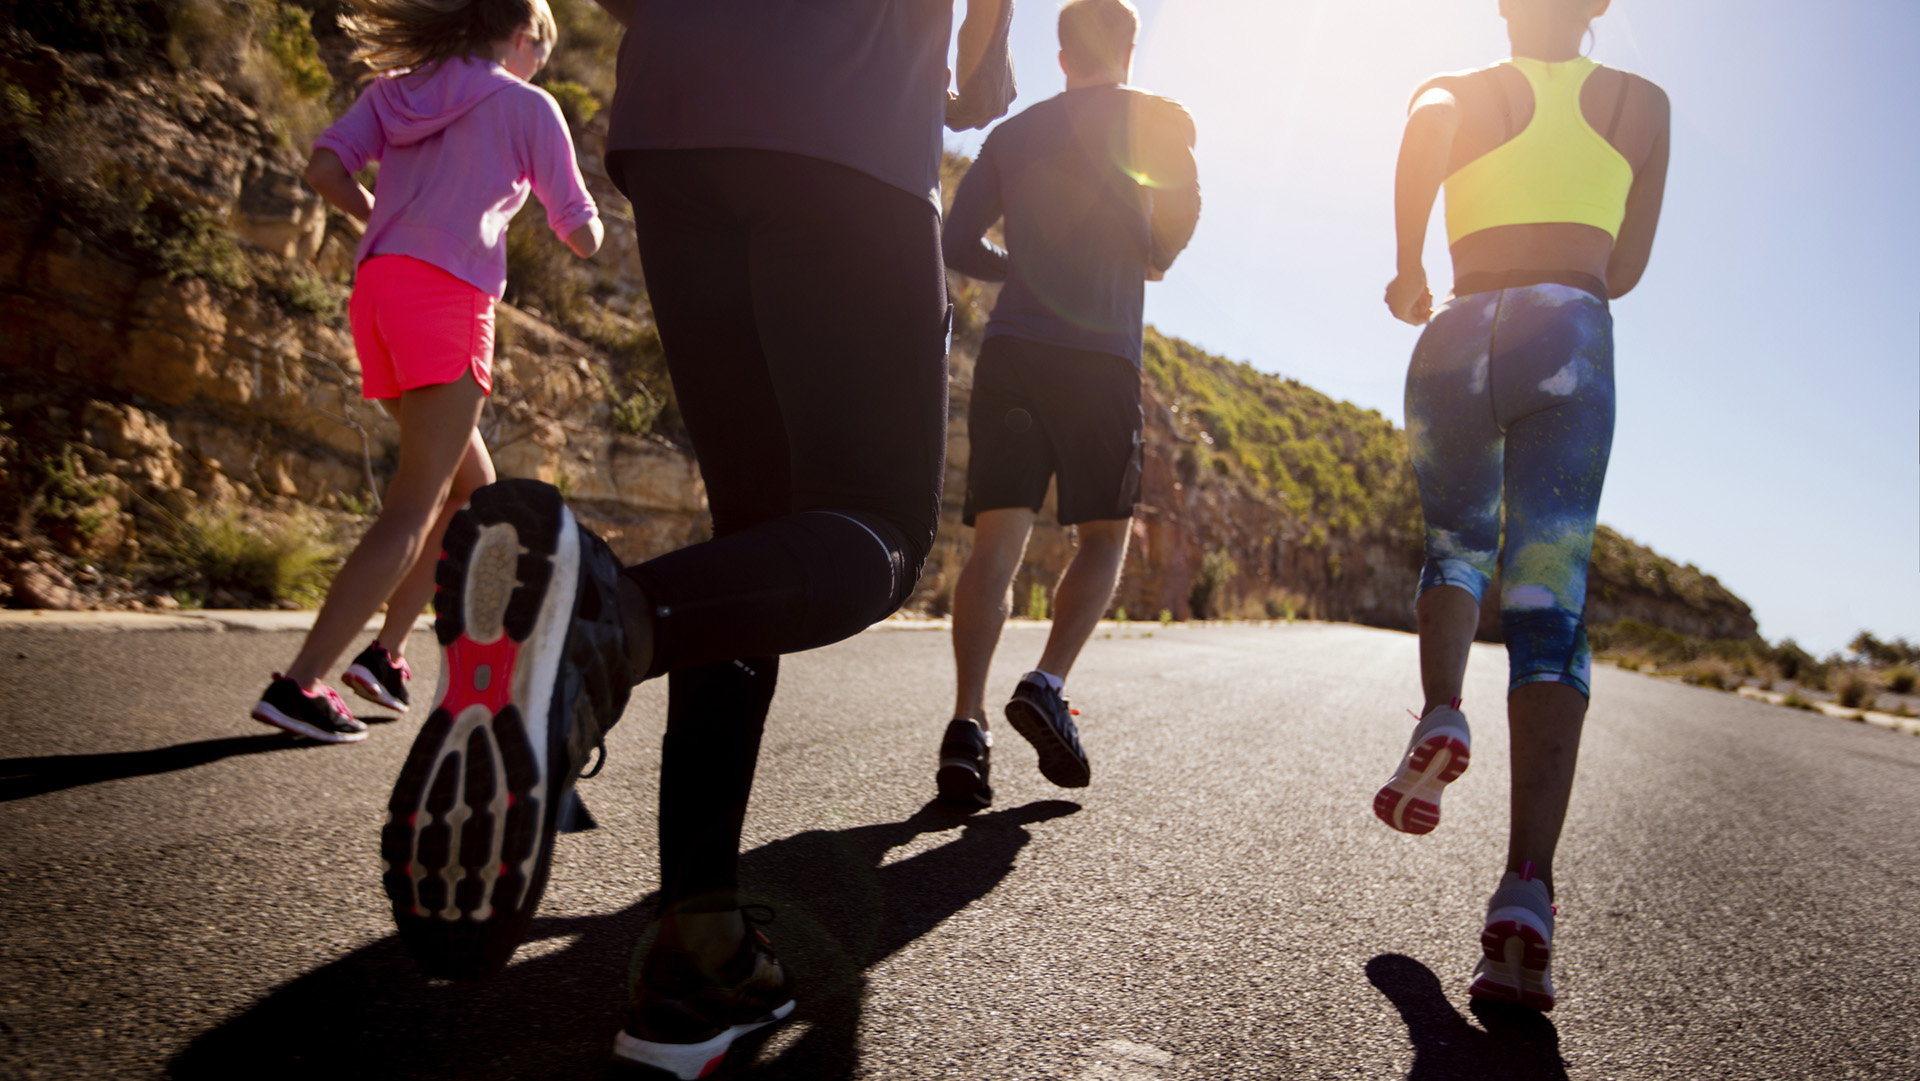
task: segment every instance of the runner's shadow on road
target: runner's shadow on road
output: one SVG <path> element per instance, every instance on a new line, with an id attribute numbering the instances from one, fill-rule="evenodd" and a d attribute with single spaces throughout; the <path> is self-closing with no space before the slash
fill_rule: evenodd
<path id="1" fill-rule="evenodd" d="M 226 758 L 285 750 L 326 746 L 316 741 L 300 740 L 281 733 L 213 739 L 139 751 L 0 759 L 0 803 L 101 782 L 164 773 L 203 766 Z"/>
<path id="2" fill-rule="evenodd" d="M 488 982 L 468 985 L 426 979 L 392 934 L 280 987 L 246 1011 L 199 1037 L 169 1064 L 168 1076 L 183 1080 L 238 1076 L 367 1081 L 389 1078 L 630 1078 L 636 1075 L 608 1064 L 613 1035 L 623 1022 L 631 961 L 656 899 L 650 895 L 621 910 L 597 916 L 537 919 L 515 963 Z M 742 854 L 741 879 L 747 901 L 776 905 L 777 921 L 767 932 L 792 976 L 798 1007 L 791 1020 L 737 1046 L 726 1077 L 821 1079 L 845 1076 L 856 1067 L 867 970 L 994 890 L 1031 836 L 1026 826 L 1079 811 L 1079 804 L 1045 801 L 971 817 L 930 804 L 902 822 L 803 832 Z M 886 862 L 893 850 L 957 830 L 910 856 Z M 591 874 L 591 868 L 575 866 L 557 874 Z"/>
<path id="3" fill-rule="evenodd" d="M 1397 1008 L 1406 1024 L 1416 1055 L 1406 1081 L 1566 1081 L 1567 1073 L 1555 1026 L 1545 1015 L 1522 1007 L 1476 1002 L 1469 1008 L 1484 1028 L 1475 1026 L 1457 1012 L 1445 995 L 1438 977 L 1421 962 L 1400 954 L 1382 954 L 1371 959 L 1366 967 L 1368 978 Z"/>

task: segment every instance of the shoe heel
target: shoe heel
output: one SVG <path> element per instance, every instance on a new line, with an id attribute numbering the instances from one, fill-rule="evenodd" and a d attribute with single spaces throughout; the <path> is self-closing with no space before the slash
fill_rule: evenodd
<path id="1" fill-rule="evenodd" d="M 985 806 L 990 800 L 990 795 L 983 794 L 979 773 L 970 764 L 962 763 L 943 763 L 936 772 L 936 788 L 938 796 L 943 800 L 957 804 Z"/>
<path id="2" fill-rule="evenodd" d="M 1544 1012 L 1552 1010 L 1555 1000 L 1550 978 L 1551 947 L 1538 929 L 1521 920 L 1496 918 L 1487 924 L 1480 936 L 1485 968 L 1468 989 L 1472 997 L 1518 1004 Z"/>
<path id="3" fill-rule="evenodd" d="M 1009 724 L 1035 748 L 1040 771 L 1049 782 L 1064 788 L 1088 787 L 1091 771 L 1080 762 L 1038 710 L 1023 701 L 1008 702 L 1004 712 Z"/>
<path id="4" fill-rule="evenodd" d="M 1440 799 L 1445 787 L 1463 775 L 1470 763 L 1470 745 L 1459 735 L 1445 730 L 1435 732 L 1409 750 L 1393 778 L 1376 793 L 1373 813 L 1393 829 L 1409 834 L 1424 835 L 1436 828 L 1440 820 Z"/>

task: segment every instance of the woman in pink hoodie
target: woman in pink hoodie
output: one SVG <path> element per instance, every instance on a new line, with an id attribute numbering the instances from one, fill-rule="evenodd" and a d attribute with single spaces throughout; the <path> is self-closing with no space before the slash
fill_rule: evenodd
<path id="1" fill-rule="evenodd" d="M 505 291 L 505 230 L 530 193 L 539 196 L 554 232 L 581 258 L 593 256 L 604 237 L 597 210 L 579 171 L 569 130 L 553 98 L 527 82 L 545 64 L 558 35 L 546 0 L 476 0 L 456 5 L 418 0 L 356 0 L 356 15 L 346 21 L 364 59 L 379 73 L 350 110 L 317 139 L 305 177 L 316 192 L 366 224 L 349 312 L 366 398 L 382 402 L 402 430 L 399 461 L 379 516 L 341 569 L 301 650 L 284 674 L 277 674 L 252 710 L 254 719 L 327 743 L 364 740 L 367 729 L 321 679 L 383 602 L 388 607 L 383 629 L 343 676 L 359 694 L 388 708 L 406 710 L 409 671 L 399 652 L 434 588 L 434 560 L 449 518 L 475 489 L 494 480 L 494 469 L 475 425 L 491 384 L 495 302 Z M 380 160 L 377 199 L 352 175 Z"/>

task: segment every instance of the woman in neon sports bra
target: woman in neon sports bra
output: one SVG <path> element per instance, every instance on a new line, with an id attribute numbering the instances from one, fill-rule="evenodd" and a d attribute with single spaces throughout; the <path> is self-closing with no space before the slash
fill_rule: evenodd
<path id="1" fill-rule="evenodd" d="M 1500 0 L 1514 56 L 1485 69 L 1431 78 L 1415 92 L 1395 177 L 1398 268 L 1385 299 L 1396 318 L 1426 327 L 1414 352 L 1405 393 L 1408 436 L 1426 521 L 1426 557 L 1416 609 L 1425 707 L 1396 772 L 1375 798 L 1375 813 L 1395 829 L 1420 835 L 1438 825 L 1440 791 L 1468 767 L 1470 736 L 1459 698 L 1483 593 L 1498 570 L 1502 630 L 1511 662 L 1508 704 L 1513 787 L 1507 865 L 1488 909 L 1470 995 L 1547 1010 L 1555 1003 L 1549 970 L 1554 919 L 1552 862 L 1570 797 L 1588 695 L 1590 661 L 1582 615 L 1596 516 L 1614 425 L 1610 300 L 1631 291 L 1645 270 L 1661 206 L 1669 149 L 1669 104 L 1663 90 L 1643 78 L 1595 64 L 1580 54 L 1592 20 L 1606 11 L 1610 0 Z M 1454 277 L 1453 298 L 1435 313 L 1421 258 L 1428 218 L 1443 180 Z"/>

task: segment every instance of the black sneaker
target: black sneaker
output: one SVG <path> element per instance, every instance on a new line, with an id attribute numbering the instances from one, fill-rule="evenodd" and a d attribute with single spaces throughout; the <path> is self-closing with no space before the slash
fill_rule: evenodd
<path id="1" fill-rule="evenodd" d="M 329 743 L 355 742 L 367 738 L 367 725 L 353 716 L 341 697 L 329 686 L 321 683 L 314 694 L 303 692 L 294 681 L 276 672 L 267 689 L 250 712 L 253 719 L 278 727 L 297 735 Z"/>
<path id="2" fill-rule="evenodd" d="M 394 787 L 381 843 L 385 887 L 402 938 L 430 975 L 472 979 L 502 969 L 522 940 L 547 882 L 558 818 L 581 768 L 622 713 L 634 681 L 617 606 L 620 565 L 600 539 L 578 524 L 554 487 L 528 480 L 510 480 L 480 488 L 448 526 L 437 574 L 435 633 L 444 651 L 440 691 Z"/>
<path id="3" fill-rule="evenodd" d="M 408 684 L 411 679 L 410 669 L 404 659 L 395 662 L 386 648 L 376 640 L 359 654 L 343 674 L 342 679 L 359 697 L 404 714 L 410 703 Z"/>
<path id="4" fill-rule="evenodd" d="M 771 912 L 757 905 L 741 910 L 749 925 L 746 940 L 722 977 L 733 982 L 723 985 L 707 982 L 683 956 L 666 953 L 657 946 L 649 955 L 624 1029 L 617 1034 L 613 1054 L 618 1061 L 646 1067 L 685 1081 L 705 1076 L 718 1069 L 730 1046 L 742 1036 L 789 1016 L 795 1007 L 784 971 L 765 937 L 753 924 L 770 921 Z M 763 920 L 752 915 L 756 908 L 768 914 Z"/>
<path id="5" fill-rule="evenodd" d="M 970 718 L 956 718 L 948 725 L 940 747 L 936 780 L 938 797 L 943 801 L 971 808 L 984 808 L 991 804 L 993 792 L 990 783 L 991 734 Z"/>
<path id="6" fill-rule="evenodd" d="M 1005 709 L 1006 720 L 1037 750 L 1041 775 L 1056 785 L 1069 788 L 1086 787 L 1090 781 L 1090 763 L 1080 744 L 1071 708 L 1064 697 L 1039 678 L 1029 675 L 1021 680 Z"/>

